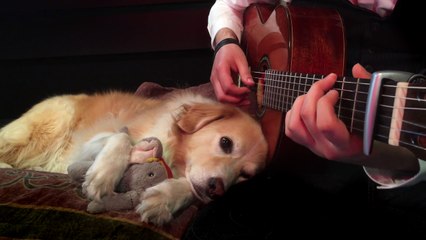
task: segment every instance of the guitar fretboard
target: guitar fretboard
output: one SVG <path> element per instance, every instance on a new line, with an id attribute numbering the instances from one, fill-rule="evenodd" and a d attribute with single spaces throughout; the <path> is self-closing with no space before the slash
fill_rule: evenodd
<path id="1" fill-rule="evenodd" d="M 283 112 L 287 112 L 292 106 L 297 97 L 307 93 L 312 85 L 325 77 L 324 75 L 306 74 L 283 72 L 275 70 L 267 70 L 261 79 L 263 79 L 263 95 L 262 104 L 267 107 Z M 366 105 L 369 87 L 369 80 L 347 77 L 343 77 L 337 79 L 334 89 L 338 91 L 339 95 L 339 100 L 335 107 L 336 114 L 345 124 L 351 132 L 357 132 L 361 133 L 363 130 Z"/>

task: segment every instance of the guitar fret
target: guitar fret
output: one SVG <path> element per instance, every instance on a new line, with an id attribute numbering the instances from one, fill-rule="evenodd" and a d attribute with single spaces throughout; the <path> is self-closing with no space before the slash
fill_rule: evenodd
<path id="1" fill-rule="evenodd" d="M 288 107 L 287 105 L 287 110 L 291 109 L 291 107 L 293 100 L 293 96 L 294 92 L 292 90 L 292 82 L 294 79 L 294 75 L 293 77 L 291 73 L 289 78 L 288 85 L 288 90 L 287 101 Z"/>
<path id="2" fill-rule="evenodd" d="M 274 107 L 274 97 L 273 97 L 276 91 L 276 83 L 274 77 L 274 72 L 271 72 L 271 80 L 272 84 L 271 84 L 272 86 L 271 91 L 272 89 L 269 101 L 272 107 Z"/>
<path id="3" fill-rule="evenodd" d="M 284 80 L 285 76 L 281 75 L 280 78 L 280 85 L 281 83 L 279 98 L 279 104 L 280 104 L 279 108 L 280 112 L 281 110 L 282 112 L 285 107 L 285 103 L 284 100 L 285 94 L 284 96 L 285 92 L 285 83 L 286 81 Z"/>
<path id="4" fill-rule="evenodd" d="M 291 107 L 290 90 L 290 85 L 291 77 L 291 73 L 287 75 L 286 76 L 286 82 L 287 84 L 285 96 L 286 100 L 285 103 L 286 101 L 286 109 L 284 110 L 288 111 Z"/>
<path id="5" fill-rule="evenodd" d="M 274 72 L 271 72 L 271 80 L 272 84 L 271 84 L 272 86 L 271 93 L 269 101 L 272 107 L 274 107 L 274 103 L 273 99 L 274 101 L 273 95 L 275 94 L 276 90 L 276 82 L 274 78 L 275 76 L 274 77 Z"/>
<path id="6" fill-rule="evenodd" d="M 282 74 L 281 76 L 278 72 L 274 72 L 276 89 L 277 94 L 278 98 L 273 99 L 275 100 L 274 104 L 276 108 L 276 109 L 280 109 L 282 104 L 280 101 L 281 96 L 282 84 Z"/>
<path id="7" fill-rule="evenodd" d="M 281 109 L 281 106 L 282 104 L 280 100 L 281 96 L 282 82 L 282 75 L 279 75 L 277 71 L 275 76 L 277 88 L 278 98 L 274 99 L 276 100 L 275 105 L 277 109 Z"/>
<path id="8" fill-rule="evenodd" d="M 345 80 L 347 78 L 343 77 L 340 89 L 340 97 L 338 98 L 343 99 L 344 88 Z M 342 117 L 341 116 L 342 101 L 339 101 L 338 109 L 337 114 L 338 118 Z"/>
<path id="9" fill-rule="evenodd" d="M 279 100 L 281 94 L 280 94 L 282 86 L 281 75 L 278 74 L 278 72 L 275 73 L 275 78 L 277 89 L 276 89 L 278 96 L 278 98 L 275 98 L 275 105 L 276 109 L 280 109 L 281 107 L 281 102 Z"/>
<path id="10" fill-rule="evenodd" d="M 304 94 L 308 91 L 306 90 L 307 88 L 307 82 L 308 78 L 307 76 L 304 80 L 304 88 L 302 94 Z"/>
<path id="11" fill-rule="evenodd" d="M 299 93 L 295 92 L 296 82 L 297 74 L 294 74 L 294 76 L 292 80 L 292 92 L 291 101 L 291 105 L 293 104 L 295 100 L 298 95 L 298 94 Z M 290 107 L 291 109 L 291 106 Z"/>
<path id="12" fill-rule="evenodd" d="M 350 130 L 352 132 L 354 128 L 353 129 L 354 125 L 354 120 L 356 108 L 356 104 L 358 96 L 358 90 L 359 82 L 359 78 L 357 78 L 356 87 L 354 95 L 354 100 L 352 112 L 352 117 L 351 121 Z"/>
<path id="13" fill-rule="evenodd" d="M 278 110 L 283 111 L 283 108 L 284 110 L 286 104 L 285 99 L 286 84 L 285 75 L 281 75 L 280 78 L 280 82 L 281 86 L 280 88 L 280 92 L 278 96 L 280 104 Z"/>
<path id="14" fill-rule="evenodd" d="M 269 101 L 268 101 L 271 90 L 270 92 L 269 73 L 268 71 L 266 72 L 265 73 L 265 77 L 263 81 L 264 81 L 264 88 L 262 101 L 262 105 L 267 106 L 269 106 Z"/>
<path id="15" fill-rule="evenodd" d="M 295 74 L 295 78 L 293 80 L 293 87 L 292 102 L 292 106 L 293 104 L 296 99 L 300 94 L 301 93 L 297 90 L 296 90 L 299 86 L 300 79 L 302 78 L 302 74 L 299 74 L 298 78 L 296 75 L 298 74 Z"/>

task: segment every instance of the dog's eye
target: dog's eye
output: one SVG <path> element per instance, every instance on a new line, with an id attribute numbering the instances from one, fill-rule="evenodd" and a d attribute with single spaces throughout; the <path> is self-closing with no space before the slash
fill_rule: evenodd
<path id="1" fill-rule="evenodd" d="M 233 148 L 233 144 L 232 140 L 228 137 L 221 137 L 219 142 L 220 146 L 223 151 L 223 152 L 228 154 L 232 152 Z"/>

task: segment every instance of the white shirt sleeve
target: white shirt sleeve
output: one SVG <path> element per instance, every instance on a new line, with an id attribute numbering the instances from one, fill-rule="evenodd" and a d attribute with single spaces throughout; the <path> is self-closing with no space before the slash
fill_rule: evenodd
<path id="1" fill-rule="evenodd" d="M 245 10 L 250 4 L 257 3 L 268 3 L 272 4 L 276 2 L 276 0 L 216 0 L 215 4 L 214 4 L 210 10 L 208 18 L 208 24 L 207 28 L 211 37 L 211 43 L 213 48 L 213 41 L 218 31 L 223 28 L 229 28 L 235 33 L 239 40 L 241 40 L 241 35 L 243 31 L 243 15 Z M 292 0 L 286 0 L 286 2 L 290 2 Z"/>
<path id="2" fill-rule="evenodd" d="M 387 16 L 391 14 L 396 4 L 397 0 L 349 0 L 352 4 L 357 5 L 364 8 L 374 12 L 383 17 Z"/>
<path id="3" fill-rule="evenodd" d="M 383 189 L 391 189 L 401 187 L 411 186 L 418 183 L 422 181 L 426 181 L 426 161 L 419 160 L 419 171 L 414 174 L 407 174 L 403 172 L 388 170 L 379 169 L 364 167 L 364 170 L 369 178 L 373 181 L 380 185 L 376 188 Z"/>
<path id="4" fill-rule="evenodd" d="M 213 45 L 213 41 L 218 31 L 223 28 L 228 28 L 232 30 L 237 36 L 240 41 L 243 28 L 243 15 L 245 10 L 250 4 L 257 3 L 265 3 L 274 4 L 277 0 L 216 0 L 215 4 L 211 7 L 208 19 L 208 25 L 207 27 L 211 38 L 211 42 Z M 370 10 L 375 12 L 383 17 L 389 15 L 393 10 L 396 4 L 397 0 L 348 0 L 353 4 Z M 290 3 L 292 0 L 280 0 L 283 2 Z"/>

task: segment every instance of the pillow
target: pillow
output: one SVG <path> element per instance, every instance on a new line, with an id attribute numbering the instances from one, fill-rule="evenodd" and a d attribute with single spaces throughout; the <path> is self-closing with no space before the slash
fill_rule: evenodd
<path id="1" fill-rule="evenodd" d="M 126 211 L 112 211 L 99 214 L 90 214 L 86 212 L 87 201 L 81 192 L 81 187 L 72 182 L 68 175 L 64 174 L 6 168 L 0 168 L 0 239 L 90 239 L 134 239 L 138 238 L 151 239 L 177 239 L 181 237 L 198 209 L 198 205 L 192 205 L 183 211 L 169 224 L 162 227 L 156 227 L 150 224 L 141 222 L 138 214 L 132 210 Z"/>

